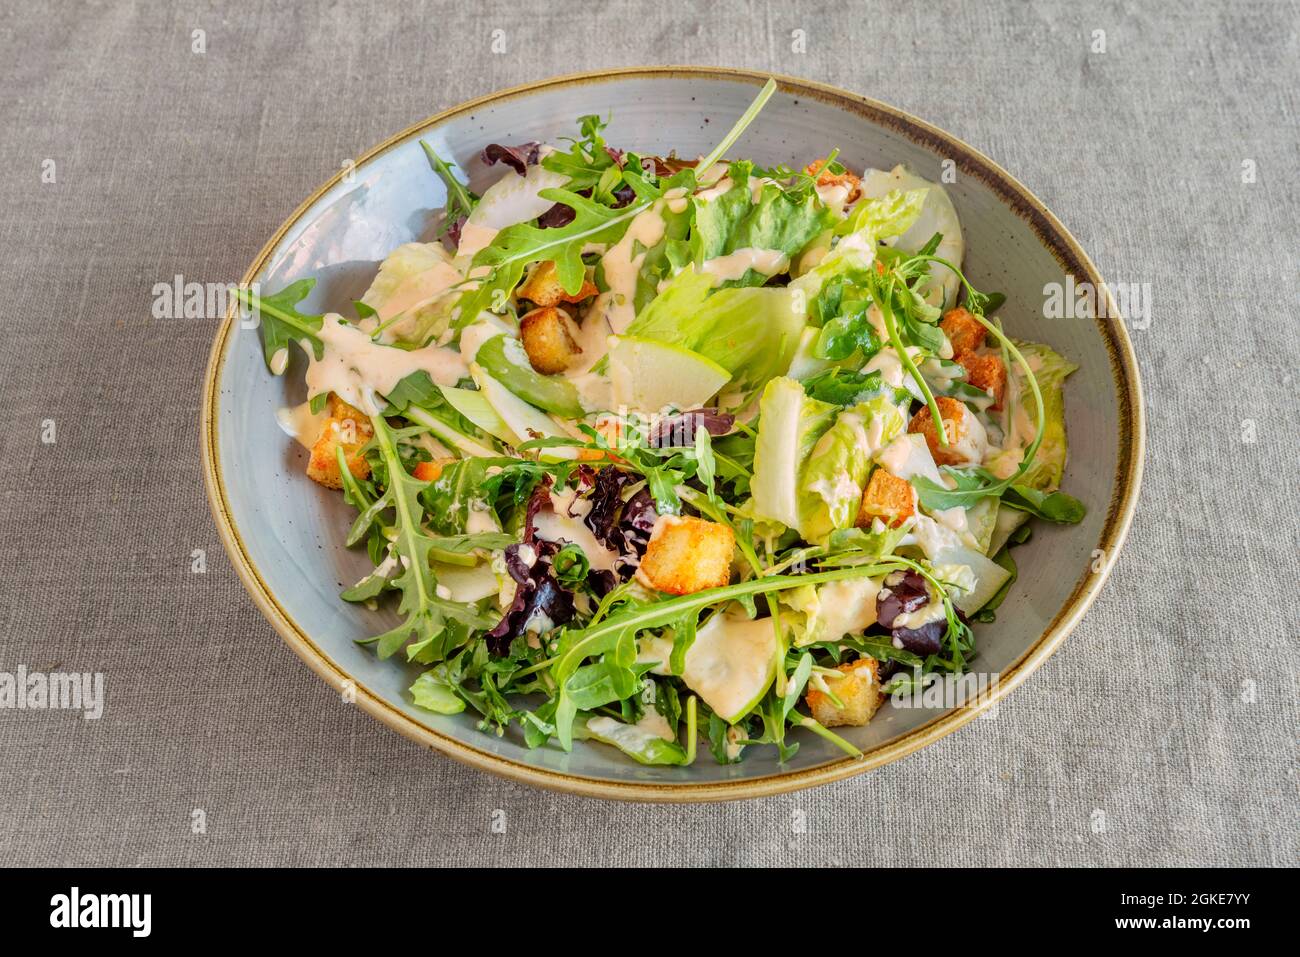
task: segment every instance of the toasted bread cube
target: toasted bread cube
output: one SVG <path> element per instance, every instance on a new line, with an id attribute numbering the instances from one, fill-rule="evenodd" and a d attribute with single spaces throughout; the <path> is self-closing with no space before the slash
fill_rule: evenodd
<path id="1" fill-rule="evenodd" d="M 942 419 L 948 443 L 947 447 L 940 444 L 936 428 L 928 406 L 922 408 L 913 418 L 908 427 L 909 433 L 923 434 L 936 465 L 963 465 L 977 463 L 981 460 L 986 438 L 982 424 L 962 402 L 952 397 L 940 396 L 936 400 Z"/>
<path id="2" fill-rule="evenodd" d="M 818 160 L 806 167 L 804 171 L 809 175 L 816 176 L 817 186 L 843 186 L 847 188 L 846 203 L 856 202 L 861 196 L 861 181 L 859 177 L 847 171 L 837 174 L 823 168 L 826 160 Z"/>
<path id="3" fill-rule="evenodd" d="M 940 322 L 940 326 L 950 342 L 954 355 L 972 352 L 984 344 L 986 336 L 986 330 L 970 312 L 963 307 L 958 307 L 946 312 Z"/>
<path id="4" fill-rule="evenodd" d="M 555 306 L 561 303 L 578 303 L 597 294 L 598 289 L 589 277 L 584 277 L 582 286 L 576 294 L 571 295 L 565 292 L 559 280 L 556 263 L 552 261 L 543 261 L 536 266 L 517 292 L 519 297 L 530 301 L 540 307 Z"/>
<path id="5" fill-rule="evenodd" d="M 896 477 L 882 468 L 877 468 L 872 474 L 863 496 L 856 522 L 857 527 L 869 528 L 877 517 L 890 527 L 897 528 L 914 514 L 916 499 L 913 488 L 907 480 Z"/>
<path id="6" fill-rule="evenodd" d="M 557 374 L 568 368 L 582 351 L 575 340 L 571 327 L 572 321 L 562 309 L 552 306 L 531 310 L 521 318 L 521 336 L 525 351 L 533 368 L 543 374 Z"/>
<path id="7" fill-rule="evenodd" d="M 698 518 L 663 515 L 657 519 L 637 573 L 638 580 L 648 587 L 675 595 L 683 595 L 709 588 L 725 586 L 729 583 L 735 543 L 734 533 L 728 526 Z"/>
<path id="8" fill-rule="evenodd" d="M 1001 409 L 1007 383 L 1007 371 L 1000 357 L 993 354 L 966 353 L 957 354 L 956 361 L 966 369 L 969 384 L 992 394 L 994 400 L 992 409 Z"/>
<path id="9" fill-rule="evenodd" d="M 309 478 L 327 487 L 338 489 L 343 487 L 342 476 L 338 465 L 336 449 L 342 446 L 350 473 L 356 478 L 363 479 L 370 475 L 370 465 L 359 452 L 373 436 L 373 429 L 369 420 L 365 415 L 336 396 L 331 395 L 328 408 L 330 413 L 312 450 L 306 471 Z"/>
<path id="10" fill-rule="evenodd" d="M 416 464 L 413 469 L 412 474 L 416 479 L 433 482 L 438 480 L 446 466 L 457 460 L 453 458 L 438 458 L 430 461 L 423 461 Z"/>
<path id="11" fill-rule="evenodd" d="M 878 662 L 872 658 L 861 658 L 855 661 L 843 663 L 835 669 L 843 673 L 843 677 L 827 677 L 827 686 L 843 704 L 844 708 L 838 708 L 827 695 L 815 689 L 807 691 L 806 700 L 813 717 L 825 727 L 846 726 L 861 726 L 867 724 L 877 711 L 882 699 L 878 674 Z"/>

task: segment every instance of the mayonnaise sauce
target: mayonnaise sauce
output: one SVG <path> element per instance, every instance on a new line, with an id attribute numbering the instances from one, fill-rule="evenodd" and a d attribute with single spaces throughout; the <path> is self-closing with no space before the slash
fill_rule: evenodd
<path id="1" fill-rule="evenodd" d="M 328 408 L 322 408 L 321 413 L 312 413 L 309 401 L 299 405 L 277 410 L 276 419 L 282 430 L 306 448 L 311 449 L 319 438 L 329 417 Z"/>
<path id="2" fill-rule="evenodd" d="M 322 358 L 316 359 L 309 343 L 303 343 L 310 364 L 305 376 L 309 395 L 333 392 L 346 402 L 368 414 L 379 414 L 381 407 L 376 396 L 391 392 L 401 380 L 416 372 L 425 371 L 436 384 L 452 386 L 469 373 L 467 363 L 458 351 L 438 345 L 409 351 L 376 343 L 364 331 L 343 322 L 337 314 L 325 315 L 318 337 L 323 345 Z"/>
<path id="3" fill-rule="evenodd" d="M 567 490 L 551 494 L 551 508 L 539 510 L 534 519 L 537 537 L 545 541 L 560 543 L 566 542 L 574 544 L 582 549 L 592 569 L 600 571 L 613 571 L 619 554 L 599 541 L 581 520 L 581 515 L 590 508 L 590 502 L 576 498 L 576 490 Z"/>
<path id="4" fill-rule="evenodd" d="M 729 281 L 740 280 L 750 268 L 765 276 L 771 276 L 785 271 L 789 266 L 789 258 L 779 250 L 760 249 L 749 247 L 744 247 L 726 255 L 704 260 L 699 271 L 715 276 L 721 281 Z"/>

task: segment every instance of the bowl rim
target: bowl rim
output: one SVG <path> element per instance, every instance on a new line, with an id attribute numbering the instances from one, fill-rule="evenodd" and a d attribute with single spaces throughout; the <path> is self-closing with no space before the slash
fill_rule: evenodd
<path id="1" fill-rule="evenodd" d="M 213 341 L 204 379 L 200 424 L 203 472 L 209 506 L 221 540 L 245 589 L 279 635 L 308 666 L 341 694 L 355 694 L 355 703 L 394 731 L 465 764 L 538 787 L 589 797 L 667 803 L 701 802 L 764 797 L 838 781 L 898 760 L 957 730 L 995 704 L 1041 666 L 1082 619 L 1106 581 L 1130 529 L 1140 490 L 1145 449 L 1144 406 L 1137 361 L 1123 319 L 1096 267 L 1064 225 L 1025 186 L 980 151 L 947 132 L 888 104 L 819 82 L 761 71 L 703 66 L 643 66 L 567 74 L 507 88 L 463 102 L 409 126 L 364 152 L 355 160 L 354 169 L 412 137 L 486 105 L 522 98 L 543 90 L 637 78 L 724 80 L 757 87 L 774 78 L 782 92 L 836 106 L 875 124 L 888 126 L 929 150 L 954 160 L 964 175 L 976 175 L 1023 219 L 1068 273 L 1085 278 L 1104 293 L 1109 319 L 1095 319 L 1107 349 L 1118 402 L 1119 455 L 1111 497 L 1098 544 L 1105 557 L 1100 572 L 1084 572 L 1068 599 L 1036 641 L 1001 674 L 998 684 L 977 702 L 946 711 L 923 724 L 864 753 L 861 758 L 845 757 L 817 767 L 751 779 L 692 783 L 623 782 L 591 778 L 528 765 L 486 751 L 422 725 L 356 681 L 334 663 L 288 615 L 257 570 L 233 521 L 220 468 L 217 437 L 221 374 L 237 320 L 233 303 Z M 348 173 L 342 169 L 309 195 L 274 232 L 240 280 L 247 284 L 263 269 L 275 247 L 316 201 Z"/>

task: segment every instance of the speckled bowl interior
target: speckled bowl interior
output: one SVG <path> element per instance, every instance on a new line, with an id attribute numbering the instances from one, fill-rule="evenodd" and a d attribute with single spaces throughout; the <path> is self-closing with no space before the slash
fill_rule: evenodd
<path id="1" fill-rule="evenodd" d="M 337 685 L 355 681 L 358 703 L 391 726 L 459 759 L 538 784 L 613 797 L 682 800 L 753 796 L 831 780 L 906 754 L 965 722 L 974 712 L 898 708 L 888 702 L 868 726 L 843 732 L 868 756 L 854 761 L 816 737 L 796 731 L 801 746 L 793 761 L 781 766 L 771 749 L 751 749 L 739 765 L 718 766 L 705 751 L 693 767 L 645 768 L 601 743 L 579 743 L 567 754 L 555 747 L 528 750 L 517 732 L 498 737 L 477 731 L 473 715 L 441 716 L 414 708 L 405 692 L 415 674 L 393 659 L 383 663 L 353 640 L 385 629 L 392 615 L 339 601 L 338 591 L 370 571 L 365 553 L 341 545 L 352 516 L 339 495 L 315 485 L 303 474 L 305 453 L 276 426 L 276 409 L 304 399 L 300 353 L 282 378 L 271 377 L 263 365 L 256 333 L 229 321 L 215 343 L 205 403 L 205 455 L 213 511 L 244 583 L 280 633 L 315 670 Z M 1000 673 L 1008 689 L 1036 667 L 1083 613 L 1105 575 L 1092 572 L 1095 548 L 1114 558 L 1131 514 L 1140 473 L 1141 437 L 1139 389 L 1127 337 L 1118 321 L 1043 319 L 1044 285 L 1094 276 L 1091 265 L 1061 226 L 1011 178 L 970 148 L 886 106 L 792 79 L 772 99 L 732 153 L 766 164 L 801 165 L 837 146 L 843 163 L 855 169 L 903 164 L 925 178 L 939 180 L 944 159 L 955 161 L 956 181 L 947 185 L 967 238 L 966 271 L 977 288 L 1003 291 L 1009 299 L 1000 314 L 1012 335 L 1046 342 L 1081 366 L 1066 388 L 1070 456 L 1063 486 L 1089 506 L 1087 519 L 1073 527 L 1038 526 L 1032 541 L 1017 552 L 1020 578 L 992 625 L 977 626 L 980 671 Z M 765 78 L 731 71 L 664 70 L 625 72 L 556 80 L 486 98 L 442 114 L 378 147 L 357 164 L 354 177 L 333 180 L 295 214 L 252 266 L 248 277 L 270 292 L 306 276 L 319 280 L 306 308 L 347 313 L 389 251 L 403 242 L 430 238 L 445 195 L 417 143 L 421 136 L 465 170 L 480 189 L 494 177 L 476 158 L 488 142 L 551 141 L 572 133 L 575 117 L 592 112 L 610 116 L 609 142 L 644 153 L 706 154 L 750 101 Z"/>

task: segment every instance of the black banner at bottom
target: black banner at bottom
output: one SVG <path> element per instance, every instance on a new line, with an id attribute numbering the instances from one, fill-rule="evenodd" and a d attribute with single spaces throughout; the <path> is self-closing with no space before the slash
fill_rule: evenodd
<path id="1" fill-rule="evenodd" d="M 605 922 L 640 939 L 657 922 L 676 938 L 704 927 L 743 937 L 764 926 L 807 937 L 817 927 L 830 934 L 839 920 L 870 920 L 874 937 L 902 944 L 914 939 L 972 941 L 997 933 L 1041 932 L 1070 940 L 1117 939 L 1168 940 L 1182 946 L 1196 938 L 1218 947 L 1245 943 L 1255 931 L 1283 933 L 1293 925 L 1294 915 L 1283 916 L 1295 875 L 1285 870 L 949 870 L 896 868 L 861 871 L 830 867 L 814 871 L 633 870 L 629 871 L 514 872 L 341 870 L 45 869 L 0 871 L 0 909 L 6 942 L 46 936 L 73 945 L 240 941 L 339 944 L 350 940 L 416 946 L 408 918 L 454 932 L 509 936 L 526 925 L 583 928 L 574 945 L 585 950 Z"/>

